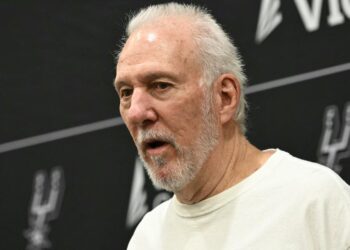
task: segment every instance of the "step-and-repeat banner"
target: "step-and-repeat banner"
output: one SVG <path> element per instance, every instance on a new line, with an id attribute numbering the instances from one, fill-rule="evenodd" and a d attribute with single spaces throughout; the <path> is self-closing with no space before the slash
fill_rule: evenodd
<path id="1" fill-rule="evenodd" d="M 125 15 L 148 4 L 138 1 L 126 1 L 117 0 L 89 3 L 52 3 L 48 1 L 35 4 L 22 4 L 0 3 L 1 38 L 0 103 L 0 249 L 13 250 L 23 249 L 90 250 L 124 249 L 135 227 L 146 212 L 170 197 L 170 193 L 154 189 L 150 183 L 137 156 L 135 148 L 119 114 L 117 97 L 112 84 L 114 76 L 114 51 L 122 36 L 126 20 Z M 249 81 L 247 93 L 250 104 L 248 138 L 260 148 L 280 148 L 302 158 L 324 164 L 339 174 L 346 182 L 350 182 L 350 0 L 243 0 L 215 3 L 208 1 L 193 1 L 209 8 L 217 19 L 232 36 L 243 56 Z"/>

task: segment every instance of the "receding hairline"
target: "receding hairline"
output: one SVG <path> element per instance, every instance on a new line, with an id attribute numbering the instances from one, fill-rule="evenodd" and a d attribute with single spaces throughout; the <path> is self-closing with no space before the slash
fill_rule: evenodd
<path id="1" fill-rule="evenodd" d="M 194 37 L 199 33 L 196 23 L 196 18 L 187 14 L 172 14 L 168 16 L 161 16 L 153 18 L 142 24 L 137 26 L 138 27 L 134 29 L 129 33 L 127 33 L 127 36 L 123 45 L 123 48 L 128 39 L 134 34 L 140 31 L 159 27 L 160 30 L 172 32 L 169 30 L 174 29 L 175 33 L 171 33 L 172 35 L 179 34 L 179 31 L 187 31 L 188 33 L 181 37 L 191 42 L 191 44 L 197 45 Z"/>
<path id="2" fill-rule="evenodd" d="M 129 15 L 128 24 L 126 28 L 126 37 L 124 37 L 124 42 L 121 46 L 119 52 L 117 56 L 118 59 L 126 43 L 131 36 L 135 33 L 140 30 L 145 29 L 156 26 L 160 26 L 160 23 L 163 23 L 164 30 L 170 22 L 181 23 L 185 26 L 176 26 L 175 32 L 182 28 L 187 27 L 189 33 L 187 39 L 193 47 L 196 54 L 197 60 L 201 60 L 200 50 L 195 48 L 199 45 L 196 37 L 200 36 L 203 32 L 201 29 L 204 25 L 199 23 L 204 20 L 202 15 L 206 15 L 211 16 L 208 18 L 213 18 L 210 13 L 208 9 L 204 8 L 204 7 L 191 4 L 181 4 L 183 8 L 183 6 L 190 7 L 190 10 L 182 8 L 177 11 L 167 12 L 160 14 L 162 15 L 147 17 L 143 17 L 143 23 L 133 23 L 134 17 L 141 13 L 145 9 L 141 9 L 138 13 L 133 13 Z M 165 4 L 159 4 L 162 6 L 173 5 L 177 6 L 177 3 L 169 3 Z M 153 8 L 160 5 L 154 5 Z"/>
<path id="3" fill-rule="evenodd" d="M 153 32 L 157 35 L 159 35 L 159 39 L 164 41 L 164 43 L 168 43 L 169 41 L 173 41 L 178 42 L 176 50 L 178 50 L 180 54 L 186 56 L 186 59 L 194 60 L 194 61 L 202 71 L 202 67 L 200 59 L 201 55 L 198 49 L 196 49 L 198 45 L 194 37 L 197 31 L 194 23 L 196 18 L 186 15 L 180 15 L 163 16 L 156 18 L 152 19 L 152 21 L 143 24 L 139 26 L 129 34 L 120 51 L 118 55 L 117 66 L 121 58 L 122 60 L 125 51 L 129 46 L 130 39 L 135 39 L 139 32 L 144 32 L 143 36 L 149 34 Z M 179 25 L 184 25 L 180 28 L 179 30 Z"/>

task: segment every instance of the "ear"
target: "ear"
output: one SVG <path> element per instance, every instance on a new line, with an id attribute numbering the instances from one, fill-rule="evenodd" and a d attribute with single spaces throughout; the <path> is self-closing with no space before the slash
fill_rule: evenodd
<path id="1" fill-rule="evenodd" d="M 224 74 L 219 77 L 215 83 L 215 88 L 216 98 L 218 105 L 220 120 L 222 124 L 232 121 L 239 103 L 240 91 L 240 85 L 237 78 L 232 74 Z"/>

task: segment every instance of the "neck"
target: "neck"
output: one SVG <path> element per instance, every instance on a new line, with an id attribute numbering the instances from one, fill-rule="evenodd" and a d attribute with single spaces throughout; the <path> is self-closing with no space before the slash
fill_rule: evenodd
<path id="1" fill-rule="evenodd" d="M 217 146 L 214 148 L 209 157 L 194 180 L 176 194 L 178 200 L 183 203 L 188 204 L 193 204 L 208 198 L 222 192 L 238 183 L 253 173 L 262 166 L 272 153 L 270 152 L 263 152 L 259 150 L 251 144 L 248 141 L 239 131 L 237 127 L 231 128 L 224 133 Z"/>

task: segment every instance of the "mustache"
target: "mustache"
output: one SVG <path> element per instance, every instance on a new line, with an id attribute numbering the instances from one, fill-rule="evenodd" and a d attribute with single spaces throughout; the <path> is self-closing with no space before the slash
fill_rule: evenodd
<path id="1" fill-rule="evenodd" d="M 171 133 L 159 130 L 141 130 L 137 137 L 136 144 L 141 148 L 148 142 L 157 140 L 158 141 L 162 141 L 167 143 L 171 145 L 177 149 L 177 142 L 176 144 L 175 138 Z"/>

